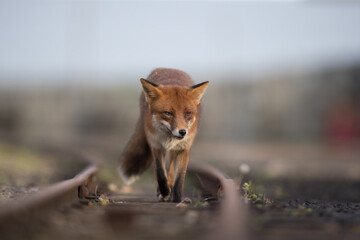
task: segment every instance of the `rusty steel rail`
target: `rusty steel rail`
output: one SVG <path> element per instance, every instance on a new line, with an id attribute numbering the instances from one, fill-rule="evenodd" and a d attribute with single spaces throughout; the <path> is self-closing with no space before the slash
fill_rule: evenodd
<path id="1" fill-rule="evenodd" d="M 247 208 L 242 200 L 233 180 L 218 170 L 208 165 L 190 164 L 188 168 L 188 173 L 196 177 L 203 191 L 215 198 L 220 200 L 217 210 L 209 221 L 207 231 L 204 235 L 204 239 L 249 240 L 248 229 L 248 212 Z M 83 152 L 82 157 L 86 159 L 90 165 L 73 178 L 53 184 L 28 197 L 0 207 L 0 230 L 11 222 L 15 221 L 20 221 L 25 218 L 30 219 L 43 213 L 48 214 L 48 210 L 57 208 L 59 206 L 76 202 L 75 200 L 84 198 L 90 195 L 96 195 L 97 184 L 94 178 L 99 169 L 99 165 L 97 159 Z"/>
<path id="2" fill-rule="evenodd" d="M 76 199 L 83 198 L 96 191 L 96 186 L 94 177 L 99 168 L 98 164 L 93 163 L 87 167 L 73 178 L 56 183 L 49 186 L 30 196 L 12 203 L 6 204 L 0 208 L 0 224 L 13 220 L 17 220 L 42 213 L 52 208 L 73 202 Z"/>
<path id="3" fill-rule="evenodd" d="M 247 208 L 242 200 L 232 179 L 218 170 L 208 165 L 189 164 L 188 171 L 191 174 L 196 176 L 202 188 L 216 198 L 221 198 L 218 215 L 209 221 L 213 222 L 210 224 L 211 230 L 210 228 L 208 234 L 203 239 L 215 239 L 238 240 L 248 240 L 249 238 L 248 229 L 249 221 Z"/>

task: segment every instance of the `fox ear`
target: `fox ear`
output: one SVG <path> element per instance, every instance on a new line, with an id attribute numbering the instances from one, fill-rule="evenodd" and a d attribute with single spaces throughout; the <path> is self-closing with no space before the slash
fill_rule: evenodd
<path id="1" fill-rule="evenodd" d="M 206 89 L 209 83 L 209 81 L 207 81 L 202 83 L 194 85 L 195 86 L 190 87 L 190 94 L 192 98 L 193 98 L 197 105 L 198 104 L 199 104 L 202 97 L 205 92 Z"/>
<path id="2" fill-rule="evenodd" d="M 161 95 L 161 90 L 157 87 L 160 86 L 156 84 L 149 81 L 145 79 L 141 78 L 140 80 L 142 85 L 146 100 L 148 103 L 155 100 Z"/>

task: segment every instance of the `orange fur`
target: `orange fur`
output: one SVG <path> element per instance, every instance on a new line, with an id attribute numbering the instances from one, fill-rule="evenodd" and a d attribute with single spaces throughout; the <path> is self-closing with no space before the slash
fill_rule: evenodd
<path id="1" fill-rule="evenodd" d="M 208 81 L 195 86 L 190 76 L 180 70 L 160 68 L 155 70 L 149 75 L 148 80 L 140 79 L 143 89 L 140 101 L 140 118 L 135 132 L 121 156 L 119 168 L 121 173 L 124 178 L 130 179 L 142 173 L 150 164 L 152 160 L 154 160 L 159 199 L 163 201 L 171 200 L 175 202 L 181 201 L 184 180 L 189 159 L 189 153 L 197 132 L 199 122 L 201 113 L 201 105 L 200 100 L 206 89 Z M 170 163 L 167 172 L 165 168 L 166 154 L 170 151 Z"/>

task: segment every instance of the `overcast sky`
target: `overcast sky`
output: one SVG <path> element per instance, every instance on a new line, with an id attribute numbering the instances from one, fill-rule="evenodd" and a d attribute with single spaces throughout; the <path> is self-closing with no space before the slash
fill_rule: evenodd
<path id="1" fill-rule="evenodd" d="M 360 59 L 360 3 L 294 3 L 178 2 L 174 3 L 164 2 L 80 1 L 2 1 L 0 3 L 0 79 L 2 83 L 15 76 L 29 82 L 38 77 L 48 77 L 47 81 L 66 81 L 77 76 L 145 76 L 154 68 L 160 66 L 179 68 L 189 72 L 194 76 L 231 72 L 238 73 L 255 73 L 292 68 L 303 68 L 333 64 L 342 64 Z"/>

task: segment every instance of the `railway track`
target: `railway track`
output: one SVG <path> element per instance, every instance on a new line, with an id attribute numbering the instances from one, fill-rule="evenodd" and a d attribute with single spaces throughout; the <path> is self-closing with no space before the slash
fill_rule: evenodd
<path id="1" fill-rule="evenodd" d="M 10 231 L 14 231 L 16 226 L 21 228 L 21 224 L 26 224 L 32 221 L 41 215 L 46 220 L 53 209 L 68 207 L 82 199 L 93 199 L 97 197 L 97 188 L 96 175 L 101 166 L 95 162 L 90 154 L 84 157 L 90 162 L 87 167 L 71 179 L 66 180 L 53 184 L 26 198 L 5 205 L 0 208 L 0 233 L 4 237 Z M 247 227 L 248 217 L 246 208 L 243 203 L 233 181 L 227 176 L 211 166 L 201 164 L 193 165 L 189 165 L 188 172 L 190 176 L 197 180 L 197 184 L 203 193 L 217 202 L 216 207 L 208 209 L 210 216 L 206 221 L 205 227 L 202 229 L 201 238 L 206 239 L 248 239 Z M 114 205 L 105 207 L 105 216 L 109 221 L 109 215 L 111 223 L 116 222 L 116 219 L 122 219 L 119 224 L 129 224 L 135 215 L 139 215 L 139 207 L 130 207 L 131 199 L 128 204 L 120 208 L 115 209 Z M 165 206 L 172 210 L 175 206 L 174 204 L 164 205 L 154 202 L 152 206 Z M 157 212 L 156 207 L 152 212 L 147 208 L 151 215 Z"/>
<path id="2" fill-rule="evenodd" d="M 210 192 L 211 196 L 218 198 L 221 198 L 220 207 L 218 214 L 215 219 L 215 229 L 209 230 L 207 237 L 207 239 L 249 239 L 248 226 L 248 212 L 246 207 L 240 198 L 240 197 L 233 180 L 225 174 L 214 168 L 208 165 L 199 165 L 193 164 L 189 166 L 188 172 L 194 175 L 198 178 L 199 182 L 204 190 Z"/>

